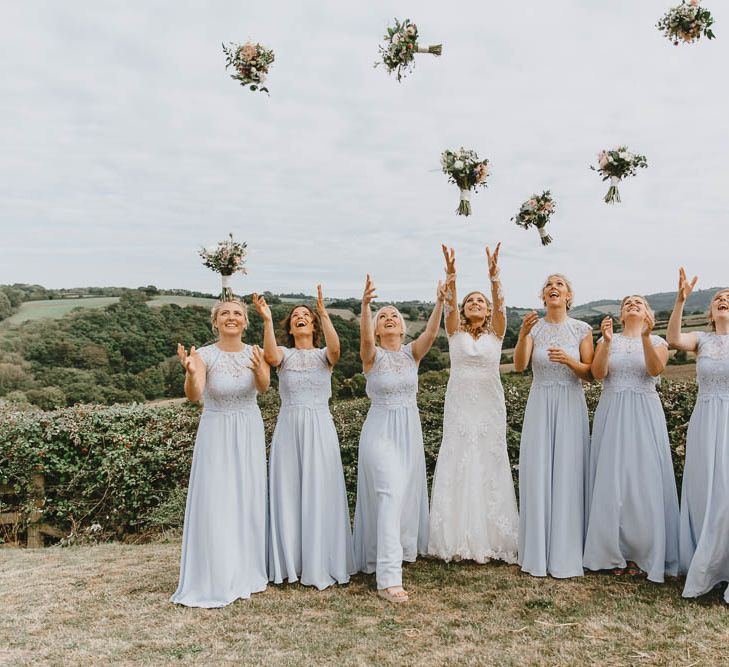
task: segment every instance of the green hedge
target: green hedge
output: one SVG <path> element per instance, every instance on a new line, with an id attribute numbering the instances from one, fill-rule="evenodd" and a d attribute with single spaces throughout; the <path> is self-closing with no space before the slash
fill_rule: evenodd
<path id="1" fill-rule="evenodd" d="M 6 412 L 0 420 L 0 484 L 15 486 L 17 497 L 4 497 L 0 511 L 21 510 L 26 521 L 31 508 L 31 475 L 36 470 L 44 473 L 46 482 L 45 522 L 78 536 L 93 525 L 106 536 L 115 537 L 181 523 L 187 481 L 200 409 L 190 404 L 161 406 L 80 406 L 49 412 Z M 358 437 L 370 403 L 366 398 L 333 403 L 332 411 L 339 434 L 347 489 L 352 510 L 355 502 Z M 694 405 L 696 383 L 663 383 L 660 389 L 669 429 L 678 484 L 682 475 L 687 423 Z M 419 398 L 429 482 L 434 469 L 441 438 L 444 390 L 442 376 L 434 375 L 421 381 Z M 529 385 L 526 378 L 508 378 L 504 380 L 508 418 L 507 444 L 515 480 L 518 474 L 519 438 Z M 260 399 L 269 442 L 278 410 L 278 396 L 270 392 Z M 585 388 L 591 417 L 599 397 L 600 387 L 595 382 Z"/>

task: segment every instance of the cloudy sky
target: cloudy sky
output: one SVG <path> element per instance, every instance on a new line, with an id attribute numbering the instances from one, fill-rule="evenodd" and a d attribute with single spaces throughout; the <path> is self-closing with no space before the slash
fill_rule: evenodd
<path id="1" fill-rule="evenodd" d="M 335 0 L 247 2 L 123 1 L 99 2 L 4 2 L 0 46 L 0 283 L 33 282 L 52 287 L 115 285 L 217 290 L 218 279 L 202 266 L 195 250 L 232 232 L 250 245 L 249 276 L 235 279 L 238 290 L 311 291 L 321 281 L 330 296 L 359 296 L 365 272 L 372 273 L 382 298 L 431 298 L 441 270 L 440 242 L 456 247 L 461 290 L 485 285 L 484 245 L 503 240 L 502 275 L 509 304 L 531 306 L 547 273 L 562 270 L 574 281 L 577 302 L 673 289 L 678 264 L 700 274 L 702 287 L 728 284 L 726 224 L 729 220 L 729 92 L 722 82 L 729 57 L 729 14 L 724 3 L 703 0 L 716 19 L 717 40 L 674 48 L 653 26 L 673 0 L 526 0 L 522 2 L 343 2 Z M 400 84 L 373 65 L 381 36 L 392 16 L 416 20 L 423 43 L 444 43 L 444 57 L 418 56 L 415 71 Z M 490 186 L 473 197 L 473 217 L 455 216 L 459 192 L 438 169 L 441 150 L 464 145 L 492 161 Z M 277 57 L 269 78 L 271 96 L 244 90 L 226 74 L 220 43 L 251 38 L 274 48 Z M 622 143 L 647 156 L 650 167 L 620 187 L 624 203 L 612 207 L 601 202 L 608 186 L 589 167 L 599 149 Z M 559 206 L 550 230 L 556 242 L 543 249 L 534 230 L 523 231 L 508 221 L 528 195 L 550 187 Z"/>

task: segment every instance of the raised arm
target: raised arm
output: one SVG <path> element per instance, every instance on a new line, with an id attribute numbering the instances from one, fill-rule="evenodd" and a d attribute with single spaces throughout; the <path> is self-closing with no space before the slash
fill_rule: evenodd
<path id="1" fill-rule="evenodd" d="M 591 366 L 592 375 L 595 379 L 602 380 L 607 376 L 609 367 L 608 363 L 610 348 L 612 342 L 613 332 L 613 324 L 612 317 L 608 315 L 602 321 L 600 326 L 602 335 L 602 340 L 598 342 Z"/>
<path id="2" fill-rule="evenodd" d="M 411 348 L 415 361 L 418 362 L 425 356 L 430 349 L 438 333 L 443 310 L 443 306 L 446 296 L 446 286 L 439 280 L 437 290 L 436 303 L 425 328 L 421 333 L 412 343 Z"/>
<path id="3" fill-rule="evenodd" d="M 264 297 L 254 293 L 252 297 L 253 304 L 263 321 L 264 344 L 263 353 L 266 363 L 274 367 L 278 367 L 281 363 L 283 359 L 283 354 L 277 345 L 270 307 L 267 304 Z"/>
<path id="4" fill-rule="evenodd" d="M 448 335 L 452 335 L 459 329 L 459 317 L 456 287 L 456 277 L 455 256 L 453 248 L 448 249 L 445 245 L 441 245 L 445 260 L 446 282 L 446 293 L 444 305 L 445 317 L 445 328 Z"/>
<path id="5" fill-rule="evenodd" d="M 336 364 L 340 357 L 340 343 L 338 335 L 325 308 L 323 295 L 321 285 L 317 285 L 317 312 L 319 316 L 326 345 L 327 358 L 330 366 L 332 367 Z"/>
<path id="6" fill-rule="evenodd" d="M 684 268 L 682 266 L 679 270 L 679 282 L 675 305 L 669 320 L 667 331 L 667 339 L 669 346 L 677 350 L 696 351 L 698 345 L 698 341 L 695 333 L 681 333 L 682 323 L 683 311 L 687 298 L 692 292 L 698 280 L 696 275 L 689 284 Z"/>
<path id="7" fill-rule="evenodd" d="M 646 313 L 646 315 L 643 319 L 643 329 L 640 333 L 641 340 L 643 343 L 643 356 L 645 360 L 645 368 L 649 376 L 658 377 L 664 370 L 668 361 L 668 348 L 664 345 L 653 345 L 651 338 L 651 334 L 656 323 L 655 319 L 650 313 Z"/>
<path id="8" fill-rule="evenodd" d="M 377 297 L 376 293 L 376 289 L 368 273 L 363 296 L 360 317 L 360 355 L 363 365 L 364 372 L 368 372 L 375 360 L 376 348 L 374 330 L 370 309 L 371 302 Z"/>
<path id="9" fill-rule="evenodd" d="M 520 372 L 526 370 L 530 362 L 533 348 L 533 339 L 529 334 L 538 321 L 539 317 L 535 310 L 525 314 L 519 332 L 517 344 L 514 351 L 514 363 L 515 371 Z"/>
<path id="10" fill-rule="evenodd" d="M 499 277 L 498 257 L 501 243 L 499 241 L 492 255 L 489 246 L 486 247 L 486 252 L 489 270 L 489 275 L 491 283 L 493 311 L 492 315 L 491 326 L 493 331 L 499 338 L 503 338 L 506 330 L 506 309 L 501 285 Z"/>
<path id="11" fill-rule="evenodd" d="M 205 364 L 193 345 L 190 349 L 189 355 L 182 344 L 178 344 L 177 348 L 177 352 L 180 362 L 185 370 L 184 392 L 187 399 L 193 402 L 199 401 L 203 396 L 206 380 L 206 368 Z"/>

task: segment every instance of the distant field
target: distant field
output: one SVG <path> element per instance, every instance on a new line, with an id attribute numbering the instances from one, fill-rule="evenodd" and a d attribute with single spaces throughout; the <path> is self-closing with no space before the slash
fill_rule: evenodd
<path id="1" fill-rule="evenodd" d="M 21 305 L 18 312 L 5 320 L 1 324 L 19 324 L 28 320 L 55 319 L 62 317 L 76 308 L 101 308 L 115 303 L 120 299 L 117 297 L 90 297 L 86 298 L 60 299 L 25 302 Z M 215 303 L 214 299 L 207 298 L 180 296 L 158 296 L 153 298 L 147 304 L 152 307 L 159 307 L 163 305 L 173 303 L 181 306 L 198 305 L 205 307 L 210 307 Z"/>

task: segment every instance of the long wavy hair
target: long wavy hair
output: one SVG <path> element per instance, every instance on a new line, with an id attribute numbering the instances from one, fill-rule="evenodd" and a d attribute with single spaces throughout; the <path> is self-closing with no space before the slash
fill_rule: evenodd
<path id="1" fill-rule="evenodd" d="M 292 308 L 287 317 L 280 322 L 282 333 L 286 346 L 293 348 L 295 347 L 295 338 L 291 331 L 291 321 L 294 311 L 300 308 L 306 308 L 312 316 L 313 331 L 312 340 L 314 347 L 320 348 L 322 331 L 320 316 L 307 304 L 297 304 Z"/>
<path id="2" fill-rule="evenodd" d="M 480 337 L 483 333 L 492 333 L 492 318 L 493 308 L 491 303 L 487 296 L 482 292 L 476 290 L 468 293 L 464 298 L 459 309 L 459 320 L 460 328 L 464 331 L 475 337 Z M 482 323 L 478 326 L 474 326 L 470 323 L 465 314 L 465 307 L 467 299 L 474 294 L 479 294 L 484 297 L 488 308 L 488 312 Z"/>

